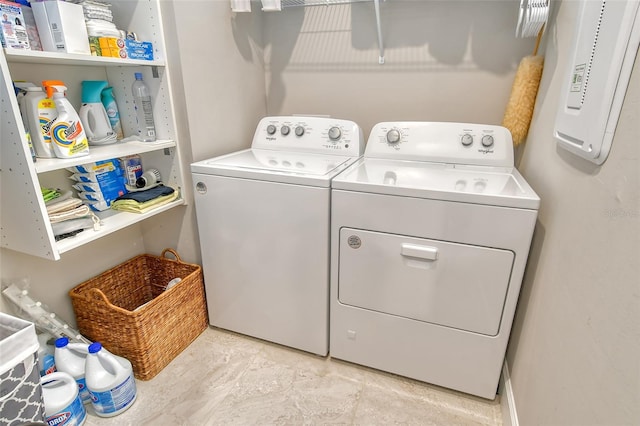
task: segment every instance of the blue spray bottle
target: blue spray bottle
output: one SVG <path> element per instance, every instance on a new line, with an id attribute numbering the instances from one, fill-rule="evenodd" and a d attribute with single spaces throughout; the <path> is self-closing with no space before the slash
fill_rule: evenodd
<path id="1" fill-rule="evenodd" d="M 115 133 L 118 140 L 123 139 L 124 136 L 122 128 L 118 109 L 117 104 L 113 95 L 113 87 L 108 87 L 103 89 L 101 93 L 101 100 L 106 110 L 112 128 Z"/>

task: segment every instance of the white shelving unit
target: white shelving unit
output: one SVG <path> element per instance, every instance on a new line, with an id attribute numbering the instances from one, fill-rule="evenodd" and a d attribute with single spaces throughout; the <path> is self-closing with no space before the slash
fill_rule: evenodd
<path id="1" fill-rule="evenodd" d="M 182 195 L 184 178 L 179 156 L 174 109 L 166 64 L 165 46 L 159 0 L 112 0 L 111 4 L 115 22 L 118 28 L 136 32 L 141 40 L 153 42 L 154 60 L 150 61 L 47 52 L 3 49 L 0 55 L 0 172 L 1 192 L 0 213 L 1 247 L 57 261 L 62 254 L 109 234 L 177 206 L 185 204 L 183 197 L 144 214 L 120 212 L 110 210 L 98 213 L 103 225 L 99 231 L 87 230 L 56 243 L 41 194 L 41 187 L 52 187 L 69 190 L 72 184 L 66 167 L 135 154 L 140 154 L 144 169 L 155 168 L 159 170 L 164 183 L 179 188 Z M 75 108 L 80 108 L 81 80 L 107 80 L 114 89 L 125 137 L 135 133 L 135 118 L 131 88 L 135 72 L 141 72 L 152 93 L 158 141 L 154 142 L 123 142 L 102 146 L 90 146 L 90 156 L 71 159 L 39 159 L 32 161 L 12 84 L 13 80 L 31 81 L 37 84 L 46 79 L 60 79 L 68 86 L 67 96 Z"/>

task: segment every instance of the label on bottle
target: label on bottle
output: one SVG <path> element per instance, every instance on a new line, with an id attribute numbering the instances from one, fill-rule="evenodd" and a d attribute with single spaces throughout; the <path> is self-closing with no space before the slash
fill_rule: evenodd
<path id="1" fill-rule="evenodd" d="M 153 115 L 153 107 L 150 96 L 140 98 L 136 98 L 135 101 L 136 117 L 138 124 L 138 134 L 142 139 L 144 141 L 155 141 L 156 137 L 154 120 Z"/>
<path id="2" fill-rule="evenodd" d="M 57 110 L 54 102 L 50 99 L 46 98 L 42 99 L 38 102 L 38 119 L 43 139 L 44 139 L 45 143 L 51 143 L 50 128 L 57 117 Z"/>
<path id="3" fill-rule="evenodd" d="M 61 121 L 57 121 L 51 128 L 51 136 L 54 143 L 64 149 L 67 154 L 72 155 L 87 150 L 89 146 L 81 125 L 79 121 L 73 121 L 69 122 Z"/>
<path id="4" fill-rule="evenodd" d="M 48 374 L 52 373 L 56 371 L 54 356 L 50 354 L 47 353 L 46 352 L 40 361 L 40 376 L 44 376 Z"/>
<path id="5" fill-rule="evenodd" d="M 87 403 L 91 402 L 91 395 L 86 385 L 86 380 L 83 376 L 83 378 L 76 379 L 77 384 L 78 384 L 80 400 L 81 398 L 82 402 L 83 403 Z"/>
<path id="6" fill-rule="evenodd" d="M 116 134 L 118 139 L 123 139 L 123 133 L 120 121 L 119 111 L 118 110 L 115 101 L 112 102 L 110 102 L 106 108 L 107 115 L 109 119 L 111 127 Z"/>
<path id="7" fill-rule="evenodd" d="M 55 414 L 46 418 L 46 423 L 50 426 L 78 426 L 83 424 L 86 416 L 86 411 L 79 397 L 76 397 L 73 402 L 62 410 Z"/>
<path id="8" fill-rule="evenodd" d="M 92 404 L 95 411 L 99 414 L 113 414 L 127 407 L 134 401 L 136 394 L 135 382 L 132 375 L 129 375 L 125 381 L 116 387 L 110 390 L 101 392 L 90 391 Z"/>
<path id="9" fill-rule="evenodd" d="M 131 186 L 135 186 L 137 179 L 141 176 L 143 172 L 142 167 L 141 160 L 139 156 L 135 155 L 123 159 L 126 180 L 127 184 Z"/>

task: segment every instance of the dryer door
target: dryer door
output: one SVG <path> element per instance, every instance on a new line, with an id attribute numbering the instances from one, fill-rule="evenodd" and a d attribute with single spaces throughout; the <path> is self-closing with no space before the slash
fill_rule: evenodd
<path id="1" fill-rule="evenodd" d="M 341 228 L 340 234 L 339 275 L 338 298 L 340 303 L 384 313 L 492 336 L 498 333 L 514 257 L 513 252 L 506 250 L 346 228 Z"/>

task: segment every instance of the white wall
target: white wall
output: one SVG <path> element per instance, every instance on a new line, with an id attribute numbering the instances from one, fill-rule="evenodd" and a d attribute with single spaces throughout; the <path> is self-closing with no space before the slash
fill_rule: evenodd
<path id="1" fill-rule="evenodd" d="M 173 94 L 177 101 L 177 118 L 181 140 L 187 141 L 181 150 L 183 167 L 185 171 L 186 198 L 190 205 L 182 209 L 174 209 L 161 216 L 143 222 L 144 247 L 150 252 L 160 252 L 167 247 L 176 248 L 185 261 L 201 263 L 197 225 L 191 187 L 190 163 L 248 147 L 259 119 L 266 114 L 261 13 L 241 14 L 232 13 L 228 1 L 175 0 L 170 2 L 162 2 L 167 40 Z"/>
<path id="2" fill-rule="evenodd" d="M 264 14 L 265 23 L 267 103 L 269 114 L 324 114 L 353 120 L 360 124 L 367 136 L 372 126 L 381 121 L 404 120 L 456 121 L 500 124 L 511 89 L 515 70 L 521 58 L 533 52 L 534 39 L 517 39 L 515 33 L 519 2 L 510 0 L 486 1 L 428 1 L 395 0 L 380 3 L 386 64 L 378 65 L 378 50 L 373 1 L 326 7 L 296 7 Z"/>
<path id="3" fill-rule="evenodd" d="M 575 26 L 577 2 L 557 3 L 557 17 L 548 34 L 545 68 L 530 134 L 523 153 L 520 169 L 541 198 L 539 218 L 508 354 L 512 383 L 520 425 L 640 425 L 640 143 L 640 55 L 637 59 L 609 157 L 601 167 L 573 156 L 558 148 L 552 138 L 554 119 L 569 55 L 570 41 Z"/>

